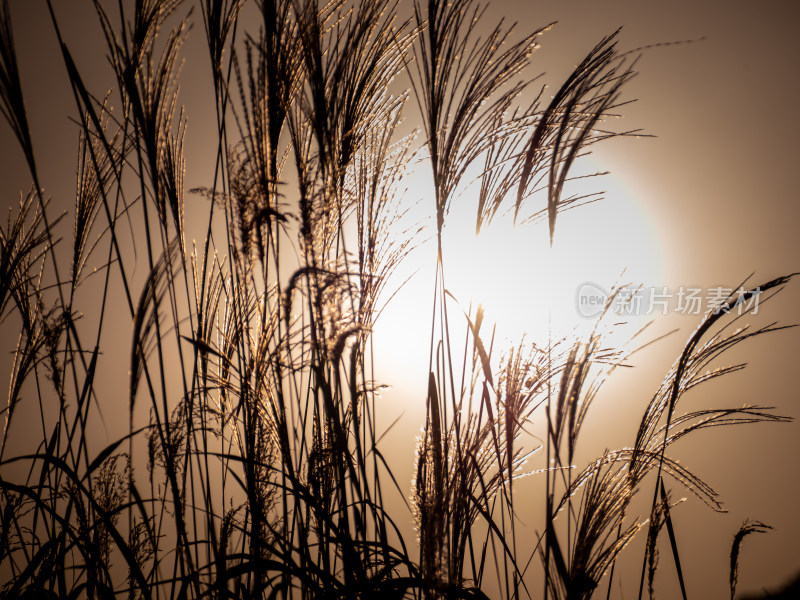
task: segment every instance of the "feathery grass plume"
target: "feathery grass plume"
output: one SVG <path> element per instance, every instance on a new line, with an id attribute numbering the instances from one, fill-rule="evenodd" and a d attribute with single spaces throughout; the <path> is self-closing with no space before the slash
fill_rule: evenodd
<path id="1" fill-rule="evenodd" d="M 160 61 L 154 73 L 150 56 L 135 89 L 129 89 L 133 103 L 136 125 L 140 130 L 146 153 L 152 186 L 151 190 L 165 234 L 167 225 L 167 206 L 172 214 L 177 236 L 181 241 L 180 248 L 183 253 L 184 228 L 183 221 L 184 204 L 183 191 L 183 141 L 185 130 L 185 123 L 182 110 L 177 120 L 177 134 L 173 134 L 171 130 L 179 90 L 173 83 L 178 77 L 178 53 L 185 38 L 187 25 L 185 21 L 171 31 Z"/>
<path id="2" fill-rule="evenodd" d="M 255 235 L 259 258 L 263 263 L 266 253 L 265 244 L 275 244 L 276 224 L 287 221 L 280 203 L 281 195 L 278 191 L 286 156 L 286 149 L 281 150 L 281 139 L 287 124 L 288 114 L 300 89 L 303 74 L 297 26 L 292 15 L 291 2 L 287 1 L 267 1 L 259 3 L 262 20 L 258 38 L 248 36 L 245 45 L 246 69 L 243 76 L 241 64 L 234 56 L 233 63 L 240 94 L 240 113 L 235 114 L 242 141 L 234 162 L 235 184 L 232 188 L 237 202 L 243 248 L 249 249 Z"/>
<path id="3" fill-rule="evenodd" d="M 120 4 L 122 31 L 117 33 L 106 10 L 96 1 L 95 6 L 103 31 L 123 104 L 123 110 L 137 154 L 138 179 L 143 197 L 153 200 L 166 240 L 174 236 L 167 231 L 167 210 L 172 216 L 176 234 L 181 241 L 181 255 L 183 251 L 183 174 L 182 143 L 185 126 L 182 110 L 177 119 L 177 135 L 172 132 L 177 102 L 180 69 L 179 64 L 179 53 L 186 36 L 189 21 L 185 18 L 170 31 L 157 65 L 154 65 L 157 38 L 166 20 L 181 5 L 181 0 L 140 0 L 135 3 L 132 20 L 126 21 L 124 7 Z"/>
<path id="4" fill-rule="evenodd" d="M 617 134 L 599 128 L 599 123 L 620 105 L 620 89 L 634 76 L 633 65 L 627 63 L 625 55 L 620 55 L 616 48 L 619 31 L 602 39 L 571 74 L 555 95 L 540 117 L 527 148 L 521 172 L 515 208 L 515 217 L 519 212 L 523 199 L 529 192 L 531 184 L 538 185 L 538 173 L 546 169 L 547 179 L 547 213 L 550 241 L 552 245 L 557 213 L 560 207 L 562 191 L 570 170 L 575 160 L 589 145 Z"/>
<path id="5" fill-rule="evenodd" d="M 17 405 L 23 398 L 22 394 L 23 386 L 30 376 L 36 374 L 36 367 L 46 346 L 46 335 L 44 329 L 44 308 L 39 297 L 28 298 L 26 293 L 20 299 L 18 304 L 23 323 L 23 327 L 18 338 L 14 351 L 9 384 L 8 396 L 3 433 L 3 441 L 0 450 L 0 456 L 4 456 L 12 421 Z"/>
<path id="6" fill-rule="evenodd" d="M 648 592 L 650 600 L 655 600 L 654 585 L 655 575 L 658 563 L 658 554 L 657 543 L 658 535 L 665 522 L 665 505 L 669 500 L 665 498 L 657 504 L 655 509 L 651 511 L 650 522 L 650 526 L 648 532 L 645 551 L 647 556 L 648 568 Z"/>
<path id="7" fill-rule="evenodd" d="M 403 68 L 403 54 L 411 39 L 404 23 L 396 24 L 396 3 L 388 1 L 376 3 L 331 3 L 318 9 L 315 1 L 296 8 L 306 80 L 305 90 L 298 100 L 296 109 L 290 116 L 290 130 L 299 176 L 301 239 L 305 262 L 313 269 L 322 268 L 330 269 L 332 264 L 342 264 L 346 279 L 351 280 L 349 265 L 339 259 L 350 254 L 349 243 L 344 233 L 358 204 L 369 200 L 352 193 L 353 178 L 357 176 L 359 155 L 370 156 L 381 151 L 381 142 L 373 148 L 368 147 L 383 122 L 393 130 L 400 102 L 387 96 L 386 89 Z M 350 300 L 354 313 L 358 313 L 356 293 L 358 285 L 352 285 Z"/>
<path id="8" fill-rule="evenodd" d="M 731 600 L 734 600 L 736 587 L 738 580 L 739 557 L 742 543 L 745 537 L 753 533 L 765 533 L 773 528 L 759 521 L 754 521 L 746 520 L 739 529 L 735 535 L 732 543 L 730 557 L 730 594 Z"/>
<path id="9" fill-rule="evenodd" d="M 748 418 L 741 422 L 749 422 L 749 418 L 760 420 L 765 419 L 763 410 L 758 407 L 745 407 L 731 411 L 701 411 L 673 418 L 676 405 L 683 395 L 697 385 L 739 369 L 745 365 L 739 365 L 703 371 L 724 352 L 750 338 L 786 328 L 772 324 L 750 331 L 746 326 L 733 331 L 727 331 L 745 315 L 739 315 L 731 318 L 732 310 L 756 296 L 772 290 L 777 291 L 791 279 L 790 275 L 772 280 L 729 299 L 716 311 L 707 315 L 689 339 L 680 357 L 649 404 L 641 422 L 634 447 L 633 460 L 631 467 L 632 476 L 637 477 L 640 465 L 639 453 L 643 451 L 662 452 L 673 442 L 689 432 L 703 427 L 740 422 L 736 417 L 732 420 L 725 417 L 741 414 Z M 690 420 L 699 418 L 704 420 L 693 425 L 687 425 Z M 683 426 L 687 429 L 671 433 L 676 426 Z M 722 320 L 720 328 L 712 334 L 712 328 Z M 786 420 L 779 417 L 773 417 L 769 420 Z M 666 423 L 659 424 L 666 414 Z M 767 300 L 767 296 L 760 299 L 762 304 Z M 709 337 L 701 344 L 707 333 Z"/>
<path id="10" fill-rule="evenodd" d="M 7 403 L 0 456 L 4 456 L 10 425 L 17 406 L 22 397 L 23 386 L 32 374 L 38 380 L 38 368 L 41 360 L 48 360 L 46 366 L 55 389 L 60 395 L 63 379 L 58 360 L 58 345 L 68 317 L 61 312 L 58 304 L 48 309 L 43 280 L 47 255 L 51 249 L 53 228 L 58 226 L 60 218 L 48 224 L 45 214 L 47 203 L 42 203 L 38 194 L 31 191 L 23 199 L 21 195 L 17 215 L 10 209 L 6 228 L 0 227 L 0 325 L 13 313 L 9 308 L 11 300 L 20 320 L 20 330 L 13 353 L 13 362 L 10 373 Z M 38 391 L 33 394 L 41 402 L 43 395 Z"/>
<path id="11" fill-rule="evenodd" d="M 523 340 L 516 349 L 512 347 L 509 351 L 508 356 L 501 361 L 496 393 L 498 421 L 503 425 L 503 439 L 505 450 L 505 456 L 498 456 L 498 462 L 507 469 L 509 482 L 512 477 L 512 466 L 517 456 L 514 446 L 526 423 L 530 421 L 535 410 L 541 406 L 547 382 L 547 354 L 533 342 L 526 350 Z"/>
<path id="12" fill-rule="evenodd" d="M 209 261 L 209 257 L 203 256 L 198 259 L 196 247 L 190 256 L 194 294 L 194 309 L 197 321 L 195 334 L 194 338 L 188 338 L 199 350 L 202 362 L 202 384 L 207 382 L 209 353 L 219 355 L 217 351 L 210 345 L 214 342 L 212 338 L 219 312 L 222 294 L 225 284 L 225 273 L 216 256 L 212 260 L 210 269 L 205 268 Z M 204 268 L 201 274 L 200 263 Z"/>
<path id="13" fill-rule="evenodd" d="M 119 520 L 121 507 L 125 499 L 129 476 L 126 472 L 129 465 L 129 460 L 127 456 L 118 454 L 109 457 L 102 463 L 94 479 L 91 491 L 98 510 L 108 515 L 111 525 L 116 525 Z M 96 549 L 101 564 L 110 569 L 111 537 L 106 524 L 101 521 L 92 527 L 90 544 Z M 102 584 L 111 590 L 111 581 L 105 582 L 94 581 L 93 585 Z M 89 573 L 90 580 L 98 575 Z M 90 585 L 88 595 L 92 595 L 92 589 Z"/>
<path id="14" fill-rule="evenodd" d="M 375 124 L 371 121 L 392 106 L 385 101 L 386 88 L 402 69 L 403 53 L 409 42 L 408 36 L 403 34 L 406 24 L 395 24 L 397 1 L 382 0 L 374 3 L 354 3 L 353 7 L 343 2 L 332 2 L 321 8 L 315 0 L 297 7 L 302 54 L 307 80 L 307 92 L 301 99 L 301 105 L 317 146 L 319 167 L 325 186 L 334 186 L 326 193 L 333 193 L 340 186 L 346 171 L 357 150 L 362 147 L 364 135 Z M 345 210 L 341 205 L 338 209 L 339 217 Z"/>
<path id="15" fill-rule="evenodd" d="M 521 162 L 524 156 L 522 150 L 532 122 L 545 88 L 543 85 L 526 109 L 515 108 L 509 118 L 504 113 L 496 116 L 492 127 L 496 133 L 496 142 L 485 151 L 483 170 L 478 177 L 479 185 L 476 219 L 476 235 L 480 234 L 482 228 L 488 226 L 505 200 L 518 185 L 521 171 Z"/>
<path id="16" fill-rule="evenodd" d="M 568 499 L 580 491 L 581 497 L 575 516 L 567 512 L 565 517 L 576 522 L 572 546 L 568 555 L 563 554 L 557 535 L 554 518 L 547 522 L 551 547 L 549 562 L 545 563 L 549 593 L 555 598 L 589 598 L 594 594 L 601 579 L 617 557 L 642 527 L 644 523 L 623 524 L 626 510 L 635 492 L 624 470 L 614 463 L 621 458 L 617 453 L 606 451 L 603 456 L 584 470 L 564 493 L 556 512 L 568 504 Z M 541 552 L 542 560 L 547 561 L 547 553 Z"/>
<path id="17" fill-rule="evenodd" d="M 387 102 L 387 111 L 365 132 L 365 143 L 354 160 L 354 166 L 345 187 L 346 193 L 354 196 L 354 215 L 356 226 L 358 291 L 356 321 L 362 325 L 365 332 L 373 326 L 382 309 L 379 298 L 396 266 L 400 264 L 417 243 L 414 235 L 410 235 L 408 230 L 398 234 L 397 229 L 403 218 L 401 206 L 402 197 L 400 187 L 402 179 L 409 169 L 413 136 L 409 135 L 393 144 L 393 139 L 401 121 L 406 98 L 402 97 L 392 102 Z M 359 338 L 362 345 L 366 342 L 366 333 Z"/>
<path id="18" fill-rule="evenodd" d="M 87 135 L 82 131 L 79 140 L 73 252 L 71 279 L 73 290 L 79 285 L 83 269 L 89 256 L 99 242 L 99 238 L 90 244 L 89 239 L 102 203 L 108 196 L 116 173 L 120 171 L 120 164 L 125 158 L 119 143 L 120 131 L 116 131 L 109 141 L 104 131 L 96 132 L 87 127 L 91 133 Z M 105 126 L 110 121 L 106 106 L 102 106 L 100 113 L 101 124 Z M 107 153 L 105 143 L 106 139 L 113 154 Z M 90 119 L 85 116 L 84 121 L 89 123 Z"/>
<path id="19" fill-rule="evenodd" d="M 528 81 L 513 82 L 513 78 L 520 74 L 528 64 L 536 39 L 546 28 L 540 29 L 516 41 L 512 39 L 513 28 L 498 23 L 485 36 L 479 33 L 478 23 L 485 17 L 486 7 L 473 0 L 459 0 L 454 2 L 433 1 L 426 4 L 414 1 L 414 19 L 418 28 L 424 29 L 415 44 L 417 57 L 411 83 L 420 109 L 432 169 L 437 221 L 437 233 L 441 233 L 447 211 L 458 183 L 463 181 L 466 170 L 473 161 L 491 148 L 498 139 L 498 124 L 506 121 L 502 117 L 515 99 L 527 87 Z"/>
<path id="20" fill-rule="evenodd" d="M 153 560 L 155 556 L 157 547 L 152 535 L 153 527 L 152 521 L 156 518 L 152 515 L 146 517 L 136 518 L 129 528 L 128 546 L 130 547 L 134 563 L 138 566 L 140 571 L 144 571 L 147 563 Z M 129 596 L 135 596 L 134 588 L 135 580 L 132 570 L 129 570 L 127 584 L 130 590 Z"/>
<path id="21" fill-rule="evenodd" d="M 7 309 L 9 301 L 14 300 L 18 309 L 24 313 L 23 308 L 27 303 L 26 299 L 31 286 L 35 287 L 37 272 L 42 270 L 42 262 L 49 248 L 49 229 L 57 224 L 51 224 L 49 228 L 44 222 L 43 211 L 36 201 L 37 195 L 33 190 L 26 195 L 20 197 L 19 206 L 15 216 L 10 207 L 6 227 L 0 226 L 0 322 L 8 316 Z"/>
<path id="22" fill-rule="evenodd" d="M 662 433 L 670 430 L 675 407 L 683 394 L 699 384 L 741 368 L 743 365 L 702 372 L 709 364 L 727 350 L 750 338 L 786 328 L 772 324 L 750 331 L 746 326 L 731 332 L 727 331 L 745 315 L 739 314 L 733 317 L 736 308 L 745 304 L 758 295 L 762 305 L 770 296 L 760 296 L 771 290 L 773 294 L 782 288 L 794 275 L 774 279 L 749 290 L 742 289 L 742 293 L 730 297 L 716 310 L 708 314 L 690 337 L 676 364 L 668 374 L 647 408 L 639 429 L 635 445 L 636 450 L 646 448 L 652 450 L 666 447 L 671 439 Z M 658 423 L 666 412 L 666 424 L 659 429 Z M 721 321 L 721 327 L 715 332 L 711 329 Z M 636 459 L 631 470 L 636 471 Z"/>
<path id="23" fill-rule="evenodd" d="M 608 375 L 627 358 L 623 351 L 603 347 L 597 325 L 586 339 L 567 342 L 565 348 L 560 348 L 566 340 L 560 340 L 548 350 L 545 415 L 548 429 L 546 451 L 552 462 L 547 472 L 547 487 L 545 549 L 541 556 L 545 569 L 545 584 L 547 592 L 558 598 L 585 598 L 591 596 L 608 568 L 641 527 L 639 523 L 624 525 L 625 512 L 635 491 L 625 471 L 624 452 L 606 452 L 576 476 L 572 475 L 575 451 L 581 428 L 589 407 Z M 564 532 L 556 527 L 556 516 L 566 508 L 566 546 L 558 539 Z M 563 490 L 560 500 L 556 501 L 558 488 Z M 580 500 L 576 504 L 573 498 L 579 495 Z"/>
<path id="24" fill-rule="evenodd" d="M 256 251 L 261 264 L 268 255 L 267 243 L 272 243 L 272 235 L 277 235 L 278 225 L 283 226 L 287 221 L 287 216 L 279 210 L 277 191 L 275 186 L 259 183 L 260 176 L 257 171 L 257 166 L 246 147 L 239 149 L 232 149 L 228 155 L 229 184 L 231 189 L 230 198 L 222 194 L 216 195 L 228 200 L 234 218 L 230 224 L 231 234 L 239 243 L 239 248 L 236 256 L 245 259 L 248 264 L 248 271 L 252 266 L 253 255 Z"/>
<path id="25" fill-rule="evenodd" d="M 203 0 L 201 7 L 203 21 L 212 68 L 213 79 L 216 98 L 220 98 L 223 92 L 225 77 L 223 70 L 223 58 L 228 41 L 235 33 L 239 14 L 246 0 Z"/>

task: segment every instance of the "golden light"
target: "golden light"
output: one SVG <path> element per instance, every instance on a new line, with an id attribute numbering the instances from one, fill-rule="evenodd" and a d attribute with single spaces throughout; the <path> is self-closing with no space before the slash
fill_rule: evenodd
<path id="1" fill-rule="evenodd" d="M 529 341 L 546 342 L 548 334 L 557 338 L 574 333 L 585 334 L 594 326 L 611 289 L 617 284 L 657 288 L 663 280 L 663 266 L 658 234 L 642 203 L 612 175 L 576 180 L 569 193 L 581 195 L 604 190 L 602 200 L 558 214 L 554 240 L 551 248 L 546 223 L 524 223 L 515 225 L 511 214 L 501 215 L 476 237 L 474 233 L 474 208 L 465 204 L 454 208 L 446 227 L 444 247 L 446 286 L 466 309 L 470 303 L 483 305 L 488 323 L 497 323 L 497 340 L 518 341 L 524 333 Z M 654 316 L 645 304 L 622 319 L 610 314 L 606 322 L 628 321 L 629 326 L 620 329 L 620 336 L 630 335 Z"/>
<path id="2" fill-rule="evenodd" d="M 454 200 L 444 224 L 443 247 L 445 286 L 458 303 L 448 300 L 449 324 L 453 340 L 464 340 L 466 325 L 465 313 L 481 304 L 484 309 L 484 323 L 480 333 L 488 344 L 494 326 L 494 358 L 522 339 L 544 345 L 549 339 L 588 334 L 595 326 L 607 293 L 616 285 L 658 287 L 664 278 L 664 268 L 659 237 L 654 223 L 641 200 L 613 174 L 576 180 L 567 193 L 583 195 L 603 191 L 603 199 L 558 215 L 553 244 L 551 248 L 546 223 L 514 223 L 512 214 L 500 214 L 476 237 L 475 232 L 476 200 L 470 189 Z M 406 281 L 379 318 L 374 335 L 377 364 L 389 367 L 377 377 L 390 385 L 403 387 L 407 393 L 424 396 L 430 348 L 431 316 L 435 277 L 435 225 L 428 228 L 428 239 L 395 274 L 395 282 Z M 405 198 L 413 208 L 408 216 L 414 221 L 433 223 L 429 181 L 424 172 L 407 177 Z M 607 343 L 618 347 L 655 316 L 644 308 L 639 313 L 621 317 L 609 314 L 604 320 Z"/>

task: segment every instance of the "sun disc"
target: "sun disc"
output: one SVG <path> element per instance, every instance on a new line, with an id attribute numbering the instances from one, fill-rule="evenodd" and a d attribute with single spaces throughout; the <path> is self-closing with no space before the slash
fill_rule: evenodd
<path id="1" fill-rule="evenodd" d="M 558 215 L 552 248 L 546 224 L 515 224 L 511 214 L 499 216 L 476 237 L 474 233 L 474 215 L 463 208 L 454 209 L 446 225 L 443 246 L 446 286 L 464 308 L 481 303 L 490 322 L 496 322 L 498 338 L 518 341 L 525 333 L 530 341 L 544 342 L 549 335 L 555 339 L 575 333 L 584 334 L 593 328 L 602 309 L 602 303 L 615 285 L 654 286 L 661 280 L 663 268 L 658 238 L 653 223 L 643 207 L 622 184 L 608 176 L 601 180 L 606 192 L 603 200 Z M 653 316 L 640 311 L 626 316 L 629 325 L 625 330 L 629 336 Z M 597 177 L 582 181 L 573 193 L 584 194 L 596 190 Z M 615 314 L 605 319 L 620 320 Z"/>

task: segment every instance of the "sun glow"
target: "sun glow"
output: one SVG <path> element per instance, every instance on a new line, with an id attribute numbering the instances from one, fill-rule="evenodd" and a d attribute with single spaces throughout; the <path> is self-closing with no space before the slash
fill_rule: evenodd
<path id="1" fill-rule="evenodd" d="M 602 308 L 587 303 L 608 292 L 616 285 L 656 285 L 662 280 L 662 263 L 658 237 L 649 216 L 628 190 L 610 176 L 581 180 L 572 193 L 584 194 L 605 189 L 602 200 L 558 215 L 553 244 L 551 248 L 546 223 L 515 224 L 511 214 L 500 215 L 476 237 L 474 233 L 475 212 L 466 205 L 454 207 L 446 224 L 443 246 L 446 285 L 465 310 L 480 303 L 484 307 L 488 323 L 496 323 L 498 340 L 518 341 L 524 333 L 530 341 L 546 340 L 549 335 L 557 338 L 574 333 L 584 334 L 593 327 Z M 629 325 L 620 329 L 620 335 L 629 336 L 651 318 L 648 314 L 636 314 L 625 317 Z M 610 315 L 606 320 L 619 322 L 619 318 Z M 586 290 L 594 293 L 594 298 L 586 298 Z"/>
<path id="2" fill-rule="evenodd" d="M 481 333 L 486 343 L 494 331 L 495 358 L 511 344 L 517 344 L 522 339 L 542 345 L 565 336 L 586 335 L 597 325 L 597 305 L 580 305 L 582 291 L 606 293 L 616 285 L 657 285 L 663 281 L 663 260 L 656 228 L 641 201 L 612 175 L 578 180 L 569 193 L 585 194 L 604 190 L 602 200 L 558 214 L 553 244 L 551 248 L 546 223 L 514 223 L 512 214 L 499 215 L 476 237 L 475 232 L 475 203 L 470 201 L 469 190 L 454 200 L 445 221 L 443 236 L 444 285 L 455 300 L 448 300 L 450 330 L 454 339 L 464 339 L 467 324 L 462 314 L 475 311 L 479 303 L 485 311 Z M 416 386 L 418 394 L 424 395 L 429 351 L 435 258 L 435 225 L 428 228 L 429 241 L 417 249 L 395 276 L 397 281 L 406 281 L 378 320 L 374 339 L 376 352 L 392 370 L 384 374 L 389 385 Z M 622 318 L 609 314 L 604 320 L 605 343 L 618 347 L 626 343 L 636 331 L 652 320 L 652 315 L 640 314 Z M 405 198 L 416 203 L 410 216 L 423 223 L 433 204 L 422 192 L 430 189 L 419 173 L 406 180 L 408 187 Z"/>

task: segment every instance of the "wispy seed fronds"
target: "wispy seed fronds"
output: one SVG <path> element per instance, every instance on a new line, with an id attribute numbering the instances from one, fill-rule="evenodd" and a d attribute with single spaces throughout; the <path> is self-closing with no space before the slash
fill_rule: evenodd
<path id="1" fill-rule="evenodd" d="M 735 535 L 732 544 L 730 558 L 730 594 L 731 600 L 735 598 L 735 592 L 738 579 L 739 556 L 742 543 L 745 537 L 753 533 L 765 533 L 773 528 L 759 521 L 754 521 L 746 520 L 742 525 Z"/>

